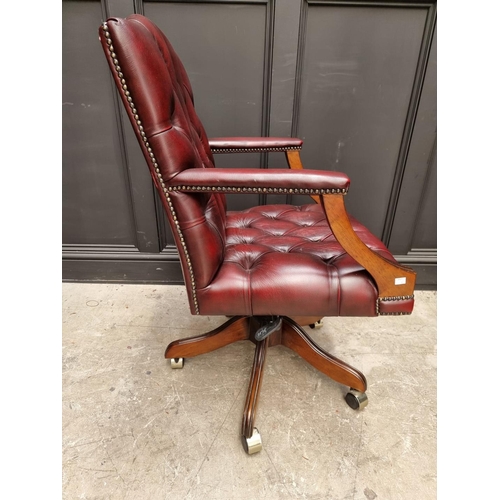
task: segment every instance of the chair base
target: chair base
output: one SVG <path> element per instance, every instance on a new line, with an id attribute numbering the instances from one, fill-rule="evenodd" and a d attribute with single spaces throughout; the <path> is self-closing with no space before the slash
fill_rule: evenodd
<path id="1" fill-rule="evenodd" d="M 193 337 L 177 340 L 169 344 L 165 352 L 165 358 L 175 359 L 173 367 L 183 367 L 183 358 L 193 357 L 213 351 L 237 341 L 248 340 L 256 345 L 255 353 L 246 400 L 243 415 L 241 433 L 242 440 L 245 451 L 249 454 L 257 453 L 262 447 L 262 440 L 254 425 L 256 417 L 257 406 L 261 387 L 267 350 L 271 347 L 282 345 L 292 350 L 314 367 L 332 379 L 351 388 L 345 399 L 352 409 L 362 409 L 368 403 L 365 392 L 367 388 L 366 377 L 358 370 L 328 353 L 316 344 L 294 319 L 283 317 L 281 328 L 275 331 L 261 341 L 255 340 L 255 333 L 260 325 L 259 319 L 255 317 L 244 317 L 238 316 L 231 319 L 219 327 L 208 333 Z"/>

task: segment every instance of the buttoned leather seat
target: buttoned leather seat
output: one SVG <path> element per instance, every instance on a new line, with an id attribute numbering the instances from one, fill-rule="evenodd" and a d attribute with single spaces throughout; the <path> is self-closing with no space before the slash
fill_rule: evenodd
<path id="1" fill-rule="evenodd" d="M 325 374 L 349 388 L 346 399 L 352 408 L 363 408 L 366 404 L 366 380 L 363 374 L 317 346 L 302 327 L 328 316 L 376 316 L 382 314 L 410 314 L 413 308 L 415 272 L 398 264 L 385 245 L 365 227 L 345 212 L 344 201 L 350 182 L 345 173 L 303 169 L 300 159 L 301 138 L 246 137 L 209 139 L 195 111 L 192 89 L 183 65 L 168 40 L 158 27 L 143 15 L 132 15 L 126 19 L 110 18 L 99 29 L 100 39 L 116 85 L 166 212 L 177 246 L 191 311 L 195 315 L 226 315 L 232 318 L 208 334 L 172 342 L 164 353 L 174 368 L 183 367 L 184 359 L 212 351 L 239 340 L 251 340 L 256 348 L 242 424 L 242 442 L 247 453 L 258 452 L 262 445 L 260 434 L 253 426 L 267 348 L 277 345 L 287 346 Z M 290 169 L 246 169 L 216 168 L 214 154 L 249 152 L 285 153 Z M 301 206 L 284 204 L 256 206 L 240 212 L 227 211 L 225 194 L 309 194 L 315 202 Z"/>
<path id="2" fill-rule="evenodd" d="M 223 315 L 279 315 L 294 316 L 298 311 L 305 316 L 377 316 L 377 288 L 370 275 L 346 252 L 333 235 L 321 205 L 300 206 L 284 205 L 258 206 L 239 212 L 228 212 L 226 222 L 226 242 L 224 256 L 221 266 L 208 287 L 198 292 L 202 314 Z M 362 225 L 351 217 L 354 230 L 369 247 L 389 260 L 394 259 L 385 246 Z"/>

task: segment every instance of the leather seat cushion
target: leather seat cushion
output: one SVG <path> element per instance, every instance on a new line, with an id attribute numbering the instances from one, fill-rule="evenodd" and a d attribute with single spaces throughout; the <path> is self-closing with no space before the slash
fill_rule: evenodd
<path id="1" fill-rule="evenodd" d="M 282 205 L 257 206 L 244 211 L 227 213 L 226 230 L 227 241 L 223 262 L 210 285 L 197 291 L 201 315 L 270 315 L 303 316 L 376 316 L 377 288 L 371 276 L 351 257 L 343 249 L 333 235 L 320 205 L 311 204 L 302 206 Z M 381 241 L 351 216 L 351 223 L 356 233 L 367 246 L 387 259 L 394 262 L 394 258 Z"/>

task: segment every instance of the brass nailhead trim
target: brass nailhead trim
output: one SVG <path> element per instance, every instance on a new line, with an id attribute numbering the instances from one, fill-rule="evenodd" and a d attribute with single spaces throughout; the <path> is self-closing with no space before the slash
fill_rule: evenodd
<path id="1" fill-rule="evenodd" d="M 414 297 L 414 295 L 406 295 L 408 296 L 403 296 L 385 297 L 379 298 L 380 301 L 391 301 L 406 300 L 413 299 Z"/>
<path id="2" fill-rule="evenodd" d="M 376 311 L 377 315 L 391 315 L 395 316 L 402 315 L 408 315 L 411 313 L 403 312 L 380 312 L 380 302 L 385 301 L 383 302 L 396 301 L 405 300 L 409 300 L 414 298 L 414 297 L 413 293 L 412 295 L 402 296 L 386 297 L 378 298 L 376 304 Z"/>
<path id="3" fill-rule="evenodd" d="M 215 146 L 212 146 L 211 149 L 213 153 L 217 153 L 250 152 L 277 152 L 291 150 L 300 150 L 302 146 L 295 146 L 273 147 L 269 147 L 247 148 L 219 148 Z"/>
<path id="4" fill-rule="evenodd" d="M 168 187 L 168 191 L 181 192 L 203 191 L 208 192 L 229 192 L 264 193 L 301 194 L 313 194 L 317 195 L 324 194 L 346 194 L 348 190 L 344 188 L 345 189 L 316 189 L 294 188 L 282 188 L 260 187 L 245 187 L 223 186 L 188 186 L 185 185 L 181 186 L 172 186 Z"/>
<path id="5" fill-rule="evenodd" d="M 410 315 L 410 313 L 408 312 L 382 312 L 384 313 L 379 313 L 379 315 L 395 316 L 404 315 Z"/>
<path id="6" fill-rule="evenodd" d="M 153 152 L 148 142 L 131 96 L 122 73 L 112 45 L 111 37 L 106 21 L 102 25 L 112 60 L 120 80 L 121 85 L 138 127 L 147 151 L 155 169 L 156 174 L 160 183 L 174 222 L 185 257 L 188 266 L 189 274 L 191 278 L 191 288 L 196 314 L 199 314 L 199 307 L 196 292 L 196 286 L 193 269 L 184 238 L 171 200 L 166 188 L 156 160 Z"/>

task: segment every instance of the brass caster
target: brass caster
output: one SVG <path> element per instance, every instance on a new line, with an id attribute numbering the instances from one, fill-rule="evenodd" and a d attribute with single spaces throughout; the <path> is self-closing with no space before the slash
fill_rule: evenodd
<path id="1" fill-rule="evenodd" d="M 324 323 L 323 324 L 323 319 L 321 319 L 310 325 L 308 326 L 313 329 L 318 329 L 323 327 Z"/>
<path id="2" fill-rule="evenodd" d="M 257 428 L 254 428 L 252 436 L 250 438 L 246 438 L 243 434 L 242 437 L 242 441 L 243 447 L 245 451 L 248 455 L 254 454 L 262 450 L 262 440 L 259 432 Z"/>
<path id="3" fill-rule="evenodd" d="M 364 408 L 368 405 L 368 399 L 366 393 L 360 392 L 356 390 L 351 388 L 347 394 L 346 393 L 345 399 L 347 403 L 352 409 L 356 410 L 360 410 Z"/>
<path id="4" fill-rule="evenodd" d="M 184 358 L 171 358 L 170 360 L 171 368 L 174 369 L 179 369 L 183 368 L 184 364 Z"/>

